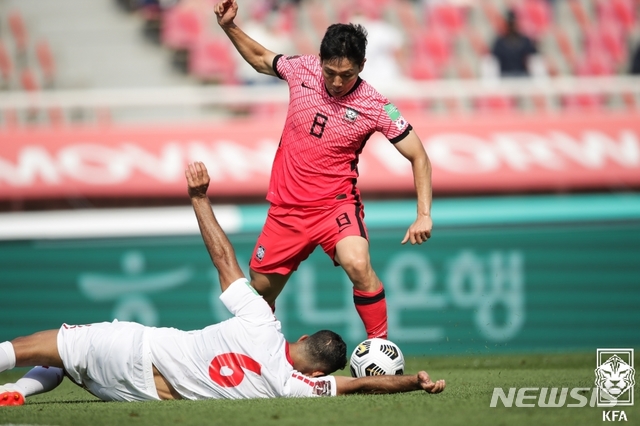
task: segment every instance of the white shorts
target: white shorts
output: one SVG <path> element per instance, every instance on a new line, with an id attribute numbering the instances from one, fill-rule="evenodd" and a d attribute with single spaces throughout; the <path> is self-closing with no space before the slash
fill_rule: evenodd
<path id="1" fill-rule="evenodd" d="M 92 394 L 105 401 L 136 401 L 159 400 L 154 380 L 150 348 L 144 326 L 130 322 L 119 322 L 115 320 L 111 323 L 106 322 L 83 325 L 71 325 L 63 324 L 58 333 L 57 340 L 58 350 L 67 373 L 76 383 L 84 387 Z"/>

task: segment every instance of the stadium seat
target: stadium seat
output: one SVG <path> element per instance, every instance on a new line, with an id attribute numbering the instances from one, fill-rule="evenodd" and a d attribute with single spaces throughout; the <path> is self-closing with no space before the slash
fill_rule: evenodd
<path id="1" fill-rule="evenodd" d="M 324 5 L 319 2 L 309 2 L 306 6 L 307 15 L 312 25 L 312 29 L 318 37 L 322 37 L 329 25 L 332 23 L 329 19 L 325 10 Z"/>
<path id="2" fill-rule="evenodd" d="M 9 54 L 4 44 L 0 38 L 0 76 L 2 80 L 0 84 L 3 88 L 9 88 L 12 76 L 13 67 L 11 59 Z"/>
<path id="3" fill-rule="evenodd" d="M 501 34 L 504 30 L 505 24 L 505 20 L 503 15 L 500 10 L 496 7 L 495 2 L 491 1 L 480 1 L 479 5 L 487 21 L 489 21 L 492 27 L 494 34 Z"/>
<path id="4" fill-rule="evenodd" d="M 438 4 L 427 8 L 426 9 L 425 23 L 429 27 L 438 27 L 445 31 L 448 35 L 455 35 L 460 33 L 465 24 L 464 10 L 459 6 L 448 4 Z"/>
<path id="5" fill-rule="evenodd" d="M 584 34 L 589 29 L 591 25 L 591 21 L 587 13 L 580 0 L 567 0 L 573 16 L 578 25 Z"/>
<path id="6" fill-rule="evenodd" d="M 13 38 L 15 47 L 15 64 L 16 68 L 22 68 L 27 66 L 28 31 L 22 15 L 19 11 L 15 10 L 9 14 L 8 19 L 9 28 Z"/>
<path id="7" fill-rule="evenodd" d="M 585 55 L 574 65 L 574 74 L 583 77 L 606 76 L 611 75 L 615 73 L 615 65 L 611 60 L 609 54 L 605 49 L 594 46 L 594 47 L 586 51 Z"/>
<path id="8" fill-rule="evenodd" d="M 428 28 L 415 34 L 412 36 L 412 53 L 416 58 L 426 55 L 434 66 L 438 74 L 450 61 L 452 54 L 452 49 L 450 44 L 451 40 L 445 32 L 438 28 Z"/>
<path id="9" fill-rule="evenodd" d="M 39 85 L 35 73 L 31 69 L 25 68 L 20 73 L 20 80 L 21 88 L 26 91 L 31 92 L 39 90 Z"/>
<path id="10" fill-rule="evenodd" d="M 609 23 L 621 28 L 626 34 L 630 33 L 634 30 L 636 21 L 635 10 L 635 6 L 633 0 L 598 0 L 596 4 L 596 9 L 598 21 L 602 23 Z"/>
<path id="11" fill-rule="evenodd" d="M 584 35 L 584 44 L 587 55 L 591 55 L 593 51 L 597 56 L 602 52 L 617 66 L 625 61 L 627 54 L 627 50 L 623 34 L 620 28 L 612 23 L 600 23 L 589 29 Z"/>
<path id="12" fill-rule="evenodd" d="M 397 2 L 393 10 L 396 14 L 397 18 L 400 23 L 401 29 L 407 34 L 413 34 L 419 31 L 423 24 L 421 23 L 415 8 L 411 1 L 400 0 L 402 1 Z"/>
<path id="13" fill-rule="evenodd" d="M 10 31 L 14 39 L 15 44 L 17 51 L 25 51 L 27 48 L 28 36 L 27 32 L 27 28 L 23 18 L 20 12 L 15 10 L 8 15 L 8 20 Z"/>
<path id="14" fill-rule="evenodd" d="M 43 87 L 46 89 L 52 88 L 54 84 L 55 70 L 55 64 L 53 55 L 49 43 L 45 40 L 40 40 L 36 45 L 36 55 L 43 79 Z"/>
<path id="15" fill-rule="evenodd" d="M 551 12 L 549 4 L 546 0 L 521 0 L 516 7 L 516 12 L 521 30 L 524 33 L 530 37 L 537 40 L 548 30 L 551 22 Z"/>
<path id="16" fill-rule="evenodd" d="M 516 103 L 513 98 L 503 95 L 499 95 L 488 95 L 477 98 L 474 103 L 476 112 L 481 114 L 488 113 L 512 113 L 516 111 Z"/>
<path id="17" fill-rule="evenodd" d="M 236 63 L 231 50 L 231 46 L 227 40 L 205 36 L 196 42 L 191 51 L 188 68 L 190 74 L 202 81 L 226 84 L 238 84 L 238 79 L 236 72 Z"/>
<path id="18" fill-rule="evenodd" d="M 276 30 L 281 33 L 288 34 L 292 34 L 296 30 L 297 22 L 297 16 L 298 8 L 290 4 L 286 4 L 279 10 L 276 17 L 277 19 Z"/>
<path id="19" fill-rule="evenodd" d="M 471 26 L 468 26 L 463 34 L 466 34 L 466 38 L 468 42 L 471 46 L 474 52 L 477 57 L 482 57 L 490 52 L 489 46 L 476 29 Z"/>
<path id="20" fill-rule="evenodd" d="M 178 5 L 168 10 L 165 14 L 162 27 L 162 35 L 161 40 L 163 45 L 175 50 L 190 49 L 195 45 L 204 33 L 205 27 L 202 16 L 199 14 L 197 9 L 189 7 L 181 7 Z"/>
<path id="21" fill-rule="evenodd" d="M 431 80 L 436 79 L 440 77 L 437 67 L 436 67 L 428 56 L 424 54 L 417 55 L 413 55 L 409 63 L 408 76 L 416 80 Z"/>
<path id="22" fill-rule="evenodd" d="M 562 56 L 564 60 L 567 64 L 575 64 L 577 61 L 577 55 L 573 46 L 565 29 L 561 25 L 557 25 L 553 33 L 555 41 L 557 45 L 558 49 Z"/>

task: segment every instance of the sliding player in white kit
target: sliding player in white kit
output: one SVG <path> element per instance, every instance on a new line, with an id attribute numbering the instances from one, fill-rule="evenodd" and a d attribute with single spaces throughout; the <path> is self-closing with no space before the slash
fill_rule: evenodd
<path id="1" fill-rule="evenodd" d="M 327 330 L 303 336 L 297 342 L 288 343 L 282 334 L 280 322 L 275 318 L 270 307 L 249 284 L 238 265 L 233 247 L 218 223 L 206 194 L 210 178 L 203 163 L 189 164 L 185 172 L 190 197 L 205 245 L 218 272 L 222 291 L 220 298 L 234 317 L 226 321 L 195 331 L 148 327 L 132 322 L 108 322 L 74 326 L 63 324 L 59 330 L 48 330 L 0 343 L 0 372 L 16 367 L 42 365 L 31 370 L 17 382 L 0 386 L 0 406 L 23 405 L 26 397 L 51 390 L 58 386 L 65 375 L 97 397 L 106 401 L 135 401 L 181 399 L 228 399 L 329 396 L 356 393 L 390 393 L 423 390 L 431 394 L 444 391 L 444 380 L 433 382 L 424 370 L 415 375 L 355 378 L 328 375 L 346 366 L 346 345 L 339 335 Z"/>

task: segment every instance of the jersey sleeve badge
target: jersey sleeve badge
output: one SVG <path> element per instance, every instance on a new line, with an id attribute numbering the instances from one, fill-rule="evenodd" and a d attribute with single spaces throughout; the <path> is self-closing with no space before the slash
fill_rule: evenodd
<path id="1" fill-rule="evenodd" d="M 391 103 L 386 103 L 383 108 L 390 119 L 396 126 L 401 132 L 405 127 L 406 127 L 408 123 L 400 113 L 396 106 Z"/>

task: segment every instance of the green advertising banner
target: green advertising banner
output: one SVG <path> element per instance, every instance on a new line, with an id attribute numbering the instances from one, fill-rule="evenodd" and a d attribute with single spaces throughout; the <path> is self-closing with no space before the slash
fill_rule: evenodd
<path id="1" fill-rule="evenodd" d="M 371 239 L 371 257 L 375 269 L 385 286 L 388 301 L 389 335 L 409 355 L 578 350 L 592 350 L 599 347 L 639 347 L 640 335 L 640 195 L 597 195 L 564 197 L 517 197 L 435 201 L 433 209 L 434 225 L 432 240 L 420 246 L 399 244 L 415 214 L 414 202 L 374 202 L 366 204 L 366 217 Z M 153 237 L 22 240 L 0 241 L 0 341 L 45 329 L 58 328 L 62 323 L 77 324 L 117 319 L 137 321 L 148 325 L 195 329 L 230 317 L 218 298 L 220 291 L 216 274 L 199 235 Z M 325 327 L 341 333 L 351 348 L 367 336 L 353 305 L 351 285 L 341 268 L 336 268 L 320 248 L 295 272 L 278 300 L 276 313 L 289 340 Z M 240 207 L 240 229 L 230 236 L 245 271 L 266 212 L 266 205 Z"/>

